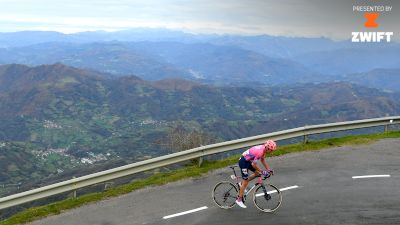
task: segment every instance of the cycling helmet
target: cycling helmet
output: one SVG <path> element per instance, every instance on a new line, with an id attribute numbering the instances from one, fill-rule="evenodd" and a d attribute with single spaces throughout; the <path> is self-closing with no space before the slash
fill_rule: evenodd
<path id="1" fill-rule="evenodd" d="M 273 151 L 276 150 L 277 146 L 277 144 L 272 140 L 267 140 L 264 144 L 264 146 Z"/>

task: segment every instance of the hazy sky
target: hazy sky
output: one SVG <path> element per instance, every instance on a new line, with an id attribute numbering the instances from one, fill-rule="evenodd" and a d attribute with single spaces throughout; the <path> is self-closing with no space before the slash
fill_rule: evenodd
<path id="1" fill-rule="evenodd" d="M 198 33 L 268 34 L 273 35 L 316 37 L 323 36 L 336 39 L 349 39 L 351 31 L 365 31 L 363 13 L 353 11 L 353 5 L 386 5 L 394 7 L 391 12 L 383 12 L 378 20 L 380 27 L 375 30 L 392 31 L 398 34 L 399 28 L 397 23 L 400 19 L 400 0 L 292 0 L 152 0 L 70 0 L 66 1 L 50 0 L 0 0 L 0 32 L 6 32 L 26 30 L 50 30 L 68 33 L 92 30 L 105 30 L 109 31 L 127 29 L 137 27 L 157 27 L 178 29 Z"/>

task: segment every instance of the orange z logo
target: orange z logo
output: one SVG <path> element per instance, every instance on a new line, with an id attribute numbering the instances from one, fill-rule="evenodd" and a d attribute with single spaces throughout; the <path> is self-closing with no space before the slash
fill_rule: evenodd
<path id="1" fill-rule="evenodd" d="M 379 17 L 380 14 L 378 13 L 365 13 L 364 16 L 367 20 L 365 23 L 365 27 L 370 28 L 374 28 L 378 27 L 378 22 L 377 24 L 375 20 Z"/>

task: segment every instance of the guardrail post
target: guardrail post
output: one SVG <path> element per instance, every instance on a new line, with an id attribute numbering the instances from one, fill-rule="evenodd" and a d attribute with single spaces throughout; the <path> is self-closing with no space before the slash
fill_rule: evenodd
<path id="1" fill-rule="evenodd" d="M 113 182 L 105 182 L 104 187 L 104 191 L 105 191 L 111 188 L 113 184 Z"/>
<path id="2" fill-rule="evenodd" d="M 203 157 L 199 157 L 198 165 L 200 168 L 203 162 Z"/>
<path id="3" fill-rule="evenodd" d="M 307 144 L 308 140 L 308 134 L 307 133 L 308 127 L 306 124 L 303 128 L 304 135 L 303 136 L 303 144 Z"/>
<path id="4" fill-rule="evenodd" d="M 77 198 L 77 191 L 75 188 L 72 193 L 72 196 L 74 199 Z M 74 179 L 77 177 L 73 176 L 73 180 Z M 77 184 L 73 184 L 74 188 L 76 185 Z"/>
<path id="5" fill-rule="evenodd" d="M 389 124 L 384 125 L 384 131 L 385 133 L 389 131 L 389 127 L 391 123 L 392 124 L 393 123 L 393 119 L 391 119 L 390 121 L 389 119 Z"/>
<path id="6" fill-rule="evenodd" d="M 306 144 L 308 141 L 308 136 L 306 133 L 303 137 L 303 144 Z"/>

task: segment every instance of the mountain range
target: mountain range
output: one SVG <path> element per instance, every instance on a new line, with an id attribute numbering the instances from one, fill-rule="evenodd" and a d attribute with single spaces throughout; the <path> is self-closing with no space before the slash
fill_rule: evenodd
<path id="1" fill-rule="evenodd" d="M 16 63 L 34 66 L 44 64 L 61 63 L 79 68 L 96 70 L 119 76 L 129 74 L 138 76 L 146 80 L 153 80 L 171 78 L 180 78 L 221 85 L 276 85 L 313 82 L 342 81 L 350 81 L 359 84 L 371 83 L 355 78 L 350 75 L 366 73 L 377 69 L 382 72 L 388 72 L 381 69 L 392 69 L 396 71 L 400 66 L 400 44 L 396 42 L 390 43 L 352 43 L 348 41 L 335 41 L 324 38 L 302 38 L 261 35 L 257 36 L 215 35 L 194 34 L 164 29 L 147 29 L 143 28 L 114 32 L 87 32 L 72 34 L 65 34 L 54 32 L 45 32 L 31 31 L 11 33 L 0 33 L 0 64 L 7 64 Z M 387 85 L 383 84 L 380 88 L 385 89 Z"/>
<path id="2" fill-rule="evenodd" d="M 350 82 L 357 83 L 364 86 L 381 89 L 388 92 L 400 92 L 400 69 L 375 69 L 370 71 L 361 73 L 349 74 L 344 76 L 343 80 Z"/>
<path id="3" fill-rule="evenodd" d="M 23 65 L 12 64 L 0 66 L 0 148 L 1 152 L 0 171 L 1 182 L 15 183 L 32 181 L 32 175 L 38 182 L 49 176 L 66 176 L 67 172 L 72 170 L 84 173 L 90 164 L 121 163 L 121 158 L 127 163 L 172 152 L 154 143 L 180 120 L 187 128 L 205 131 L 220 141 L 233 139 L 311 124 L 394 115 L 400 113 L 400 103 L 397 97 L 399 93 L 389 93 L 344 82 L 314 84 L 310 83 L 276 87 L 261 86 L 253 87 L 219 87 L 186 80 L 174 79 L 147 81 L 135 76 L 114 77 L 109 74 L 79 69 L 61 64 L 45 65 L 30 67 Z"/>
<path id="4" fill-rule="evenodd" d="M 87 69 L 92 69 L 113 74 L 117 76 L 132 74 L 147 80 L 152 80 L 170 78 L 177 78 L 197 80 L 205 82 L 223 83 L 229 84 L 233 83 L 250 82 L 274 85 L 284 83 L 290 83 L 297 77 L 307 82 L 314 78 L 314 73 L 308 70 L 303 66 L 291 60 L 273 58 L 254 52 L 235 47 L 219 46 L 204 43 L 192 44 L 186 44 L 171 42 L 148 42 L 126 43 L 117 42 L 111 43 L 68 44 L 62 43 L 55 43 L 43 44 L 0 51 L 0 64 L 16 63 L 30 65 L 50 64 L 59 62 L 64 64 Z"/>

